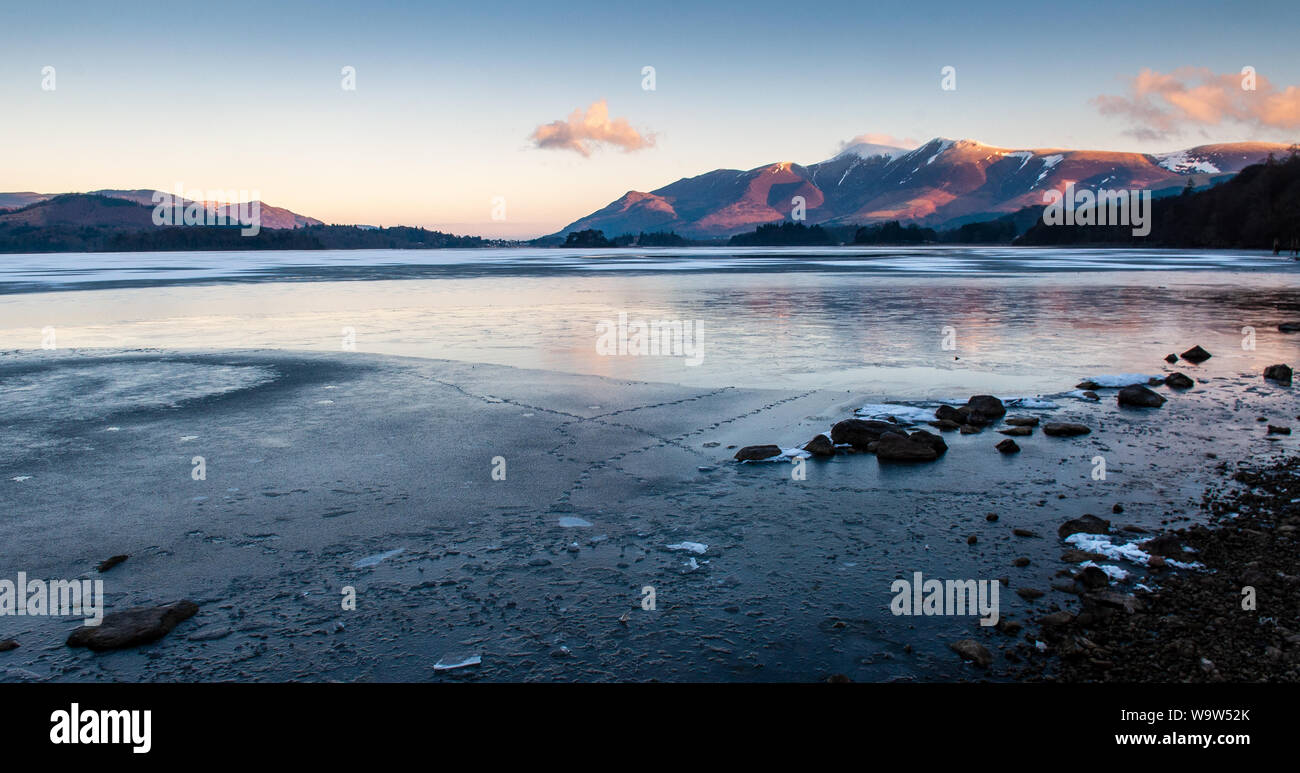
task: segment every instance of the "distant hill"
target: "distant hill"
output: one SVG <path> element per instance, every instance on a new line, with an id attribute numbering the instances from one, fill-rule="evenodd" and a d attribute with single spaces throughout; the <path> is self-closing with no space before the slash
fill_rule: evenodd
<path id="1" fill-rule="evenodd" d="M 380 228 L 310 224 L 294 228 L 263 228 L 255 235 L 244 236 L 240 225 L 214 226 L 154 226 L 152 203 L 145 206 L 129 199 L 95 194 L 66 194 L 38 201 L 21 209 L 0 213 L 0 253 L 44 253 L 67 252 L 315 249 L 409 249 L 488 246 L 486 241 L 474 236 L 457 236 L 420 228 Z"/>
<path id="2" fill-rule="evenodd" d="M 1285 251 L 1293 239 L 1300 239 L 1300 155 L 1292 155 L 1281 160 L 1247 167 L 1223 184 L 1206 190 L 1156 199 L 1152 202 L 1151 231 L 1146 237 L 1134 236 L 1132 226 L 1046 225 L 1040 221 L 1016 240 L 1015 244 L 1036 245 L 1114 244 L 1155 247 L 1271 249 L 1277 238 Z"/>
<path id="3" fill-rule="evenodd" d="M 862 225 L 899 220 L 939 229 L 995 218 L 1043 203 L 1043 191 L 1074 183 L 1077 188 L 1135 188 L 1180 191 L 1190 178 L 1198 188 L 1225 180 L 1247 166 L 1263 161 L 1270 153 L 1284 155 L 1287 146 L 1275 143 L 1223 143 L 1158 154 L 1058 149 L 1011 150 L 970 141 L 937 138 L 913 150 L 877 145 L 854 145 L 828 160 L 806 166 L 786 161 L 746 170 L 721 169 L 678 181 L 650 192 L 630 191 L 609 205 L 567 226 L 557 236 L 591 229 L 613 234 L 672 230 L 688 239 L 716 239 L 752 231 L 758 226 L 792 219 L 791 198 L 802 195 L 806 203 L 806 224 L 827 226 Z"/>
<path id="4" fill-rule="evenodd" d="M 0 210 L 17 210 L 69 196 L 96 196 L 130 202 L 153 210 L 155 190 L 148 189 L 122 190 L 106 189 L 80 194 L 41 194 L 28 192 L 10 193 L 0 193 Z M 259 202 L 261 227 L 268 229 L 292 229 L 324 224 L 320 220 L 295 213 L 289 210 Z M 233 213 L 228 210 L 228 206 L 219 202 L 202 202 L 204 209 L 229 218 Z M 102 210 L 92 212 L 87 207 L 86 212 L 92 219 L 83 225 L 111 225 L 94 219 L 106 213 Z M 188 207 L 193 201 L 181 198 L 171 203 L 181 208 Z M 76 210 L 66 207 L 59 217 L 73 216 Z M 128 210 L 113 210 L 127 216 Z M 133 222 L 121 225 L 137 225 Z"/>

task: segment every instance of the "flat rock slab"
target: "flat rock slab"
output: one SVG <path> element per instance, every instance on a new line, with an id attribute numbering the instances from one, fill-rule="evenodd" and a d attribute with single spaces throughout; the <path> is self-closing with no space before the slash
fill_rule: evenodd
<path id="1" fill-rule="evenodd" d="M 1043 433 L 1049 436 L 1058 437 L 1071 437 L 1089 434 L 1092 430 L 1084 425 L 1075 423 L 1053 422 L 1044 425 L 1042 429 Z"/>
<path id="2" fill-rule="evenodd" d="M 199 605 L 187 599 L 158 606 L 133 608 L 106 615 L 99 626 L 84 626 L 75 630 L 66 640 L 69 647 L 86 647 L 94 651 L 103 651 L 137 646 L 158 640 L 175 628 L 178 624 L 197 613 Z"/>

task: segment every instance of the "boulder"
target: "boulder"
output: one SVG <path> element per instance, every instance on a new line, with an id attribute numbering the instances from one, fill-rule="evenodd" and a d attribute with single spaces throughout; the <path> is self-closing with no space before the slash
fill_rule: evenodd
<path id="1" fill-rule="evenodd" d="M 1290 427 L 1284 426 L 1278 426 L 1269 424 L 1267 428 L 1266 435 L 1290 435 L 1291 431 Z"/>
<path id="2" fill-rule="evenodd" d="M 1267 367 L 1263 374 L 1265 379 L 1272 380 L 1284 385 L 1291 385 L 1293 372 L 1291 368 L 1285 364 L 1275 364 Z"/>
<path id="3" fill-rule="evenodd" d="M 1110 578 L 1103 570 L 1096 566 L 1088 566 L 1083 569 L 1077 574 L 1075 579 L 1083 586 L 1090 590 L 1095 590 L 1107 587 L 1110 582 Z"/>
<path id="4" fill-rule="evenodd" d="M 3 640 L 0 640 L 0 652 L 7 652 L 17 648 L 21 645 L 16 640 L 12 639 L 7 639 Z"/>
<path id="5" fill-rule="evenodd" d="M 834 444 L 825 434 L 819 434 L 802 447 L 802 448 L 815 456 L 827 457 L 835 454 Z"/>
<path id="6" fill-rule="evenodd" d="M 1164 397 L 1143 386 L 1137 385 L 1131 385 L 1120 390 L 1117 397 L 1118 405 L 1138 407 L 1160 407 L 1167 401 Z"/>
<path id="7" fill-rule="evenodd" d="M 879 440 L 875 442 L 873 450 L 879 460 L 886 461 L 911 462 L 933 461 L 937 459 L 939 454 L 930 444 L 896 434 L 886 434 L 881 436 Z"/>
<path id="8" fill-rule="evenodd" d="M 909 435 L 910 440 L 927 445 L 934 450 L 937 455 L 943 455 L 948 449 L 945 441 L 940 436 L 921 430 L 916 430 Z"/>
<path id="9" fill-rule="evenodd" d="M 1110 521 L 1090 514 L 1085 514 L 1079 518 L 1068 520 L 1058 528 L 1058 535 L 1062 540 L 1074 533 L 1083 533 L 1104 535 L 1110 532 Z"/>
<path id="10" fill-rule="evenodd" d="M 964 659 L 973 662 L 978 668 L 988 668 L 992 663 L 992 655 L 986 647 L 974 639 L 965 639 L 949 644 L 950 648 Z"/>
<path id="11" fill-rule="evenodd" d="M 767 459 L 782 454 L 782 449 L 776 445 L 756 445 L 754 446 L 746 446 L 737 451 L 734 458 L 739 461 Z"/>
<path id="12" fill-rule="evenodd" d="M 1038 619 L 1039 624 L 1045 627 L 1065 626 L 1074 621 L 1075 615 L 1067 610 L 1061 610 L 1042 617 Z"/>
<path id="13" fill-rule="evenodd" d="M 1167 533 L 1142 542 L 1139 546 L 1148 553 L 1169 558 L 1179 558 L 1185 555 L 1181 539 L 1176 535 Z"/>
<path id="14" fill-rule="evenodd" d="M 961 427 L 961 434 L 966 435 L 978 435 L 980 432 L 980 428 L 972 426 L 969 424 L 963 424 Z"/>
<path id="15" fill-rule="evenodd" d="M 1279 324 L 1277 329 L 1281 332 L 1285 332 L 1289 333 L 1294 332 L 1300 332 L 1300 322 L 1288 322 Z"/>
<path id="16" fill-rule="evenodd" d="M 1058 437 L 1071 437 L 1089 434 L 1092 431 L 1087 426 L 1075 423 L 1057 422 L 1052 422 L 1044 425 L 1042 428 L 1043 433 L 1049 436 Z"/>
<path id="17" fill-rule="evenodd" d="M 192 601 L 182 600 L 151 607 L 137 607 L 106 615 L 99 626 L 84 626 L 73 631 L 66 642 L 69 647 L 86 647 L 94 651 L 103 651 L 137 646 L 155 641 L 166 635 L 180 623 L 197 613 L 198 605 Z"/>
<path id="18" fill-rule="evenodd" d="M 997 431 L 1001 434 L 1011 437 L 1031 436 L 1033 431 L 1031 427 L 1023 426 L 1015 426 L 1010 428 Z"/>
<path id="19" fill-rule="evenodd" d="M 1165 379 L 1165 385 L 1171 389 L 1190 389 L 1197 383 L 1191 379 L 1193 378 L 1185 373 L 1170 373 Z"/>
<path id="20" fill-rule="evenodd" d="M 1012 440 L 1011 438 L 1007 438 L 993 447 L 1005 454 L 1016 454 L 1020 453 L 1020 446 L 1016 445 L 1016 441 Z"/>
<path id="21" fill-rule="evenodd" d="M 1184 359 L 1194 364 L 1199 364 L 1211 358 L 1211 354 L 1200 346 L 1197 345 L 1179 355 Z"/>
<path id="22" fill-rule="evenodd" d="M 1035 417 L 1013 417 L 1005 420 L 1005 423 L 1012 426 L 1035 427 L 1039 426 L 1039 418 Z"/>
<path id="23" fill-rule="evenodd" d="M 1179 358 L 1176 354 L 1170 353 L 1164 358 L 1166 362 L 1171 364 L 1177 362 Z"/>
<path id="24" fill-rule="evenodd" d="M 992 419 L 1000 418 L 1006 414 L 1006 409 L 1003 403 L 999 398 L 989 395 L 977 395 L 969 398 L 965 407 L 973 414 L 977 413 Z"/>
<path id="25" fill-rule="evenodd" d="M 899 426 L 890 422 L 875 420 L 847 419 L 837 423 L 832 427 L 831 440 L 837 445 L 848 444 L 859 450 L 867 450 L 868 444 L 879 440 L 882 435 L 891 433 L 902 435 L 903 431 Z"/>
<path id="26" fill-rule="evenodd" d="M 960 430 L 963 425 L 955 421 L 945 419 L 927 422 L 927 423 L 943 432 Z"/>
<path id="27" fill-rule="evenodd" d="M 966 415 L 968 413 L 957 408 L 946 404 L 939 406 L 935 413 L 935 419 L 942 421 L 950 421 L 959 424 L 965 423 Z"/>

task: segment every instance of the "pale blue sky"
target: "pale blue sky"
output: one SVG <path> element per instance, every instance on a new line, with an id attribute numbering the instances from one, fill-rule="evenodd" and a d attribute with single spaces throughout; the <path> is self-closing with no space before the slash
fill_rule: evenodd
<path id="1" fill-rule="evenodd" d="M 1300 83 L 1300 4 L 1293 2 L 999 3 L 568 3 L 224 2 L 201 7 L 151 3 L 51 2 L 0 7 L 1 190 L 59 191 L 117 187 L 257 190 L 265 201 L 332 222 L 420 225 L 493 235 L 530 236 L 550 232 L 633 189 L 647 190 L 719 167 L 749 168 L 774 161 L 816 162 L 836 153 L 840 141 L 869 132 L 922 140 L 939 135 L 1010 147 L 1059 147 L 1159 151 L 1214 141 L 1288 139 L 1281 132 L 1236 125 L 1190 130 L 1179 138 L 1143 142 L 1125 134 L 1126 122 L 1099 114 L 1091 98 L 1124 93 L 1126 80 L 1145 68 L 1166 72 L 1191 66 L 1232 74 L 1249 64 L 1280 87 Z M 600 99 L 638 130 L 656 135 L 654 147 L 630 153 L 607 147 L 588 156 L 532 147 L 530 132 Z M 939 89 L 941 67 L 957 67 L 957 91 Z M 506 196 L 506 222 L 491 221 L 491 198 Z M 57 90 L 41 91 L 41 67 L 56 67 Z M 657 68 L 657 90 L 642 91 L 641 67 Z M 356 92 L 339 87 L 345 64 L 357 69 Z"/>

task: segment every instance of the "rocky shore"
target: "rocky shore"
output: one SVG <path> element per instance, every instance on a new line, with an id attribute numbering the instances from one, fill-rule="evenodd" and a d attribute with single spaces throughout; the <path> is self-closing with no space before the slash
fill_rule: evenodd
<path id="1" fill-rule="evenodd" d="M 1300 458 L 1280 456 L 1268 462 L 1242 462 L 1234 471 L 1224 462 L 1218 467 L 1233 490 L 1215 489 L 1205 495 L 1203 524 L 1159 533 L 1089 514 L 1063 522 L 1057 531 L 1064 568 L 1057 572 L 1050 589 L 1077 597 L 1078 603 L 1065 608 L 1034 587 L 1014 587 L 1015 594 L 1030 605 L 1045 603 L 1047 608 L 1032 609 L 1028 624 L 1007 613 L 995 629 L 1018 644 L 1000 646 L 1008 666 L 992 675 L 1030 681 L 1294 681 L 1300 678 L 1300 546 Z M 941 436 L 915 427 L 915 423 L 890 416 L 883 419 L 846 418 L 799 449 L 783 450 L 778 445 L 748 446 L 735 453 L 737 461 L 808 458 L 870 452 L 882 463 L 933 462 L 949 450 Z M 1036 416 L 1009 416 L 1006 402 L 992 395 L 975 395 L 963 405 L 940 404 L 927 424 L 942 433 L 978 434 L 988 427 L 1007 437 L 993 446 L 1003 455 L 1021 451 L 1014 438 L 1031 437 L 1036 429 L 1053 438 L 1075 438 L 1091 434 L 1091 427 L 1077 422 L 1041 422 Z M 1083 401 L 1100 402 L 1098 391 L 1112 389 L 1121 410 L 1161 409 L 1173 395 L 1195 388 L 1198 381 L 1177 370 L 1162 377 L 1121 376 L 1080 382 L 1071 396 Z M 983 641 L 970 637 L 948 645 L 954 653 L 977 669 L 989 670 L 997 660 Z M 1284 363 L 1265 367 L 1261 378 L 1277 387 L 1291 387 L 1293 370 Z M 1164 360 L 1201 365 L 1213 356 L 1199 345 Z M 1290 427 L 1267 423 L 1267 438 L 1290 434 Z M 1041 536 L 1030 529 L 1012 528 L 1015 536 L 1032 539 Z M 1032 562 L 1023 555 L 1011 561 L 1021 569 Z M 1123 505 L 1115 503 L 1111 514 L 1123 514 Z M 971 533 L 966 542 L 974 547 L 979 538 Z M 1009 576 L 998 581 L 1010 587 Z"/>
<path id="2" fill-rule="evenodd" d="M 1208 493 L 1205 505 L 1211 523 L 1167 532 L 1145 541 L 1151 552 L 1149 579 L 1131 595 L 1110 590 L 1107 576 L 1089 576 L 1086 569 L 1073 578 L 1080 601 L 1077 609 L 1060 610 L 1039 618 L 1015 656 L 1026 664 L 1011 673 L 1021 679 L 1054 681 L 1213 682 L 1300 681 L 1300 511 L 1300 459 L 1291 457 L 1260 465 L 1243 463 L 1234 471 L 1224 464 L 1223 471 L 1238 488 Z M 1190 571 L 1171 570 L 1165 555 L 1190 555 L 1201 565 Z"/>

